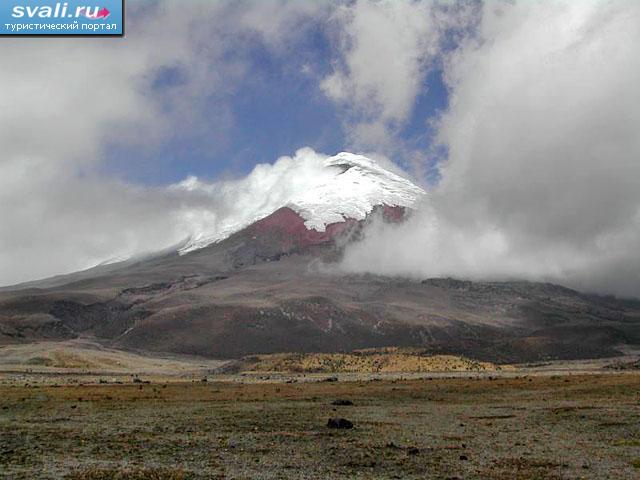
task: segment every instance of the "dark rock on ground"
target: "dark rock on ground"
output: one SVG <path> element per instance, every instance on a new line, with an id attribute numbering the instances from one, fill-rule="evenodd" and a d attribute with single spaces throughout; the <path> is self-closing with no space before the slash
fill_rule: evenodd
<path id="1" fill-rule="evenodd" d="M 346 419 L 342 418 L 330 418 L 327 423 L 327 427 L 329 428 L 340 429 L 352 429 L 354 425 L 353 424 L 352 422 Z"/>

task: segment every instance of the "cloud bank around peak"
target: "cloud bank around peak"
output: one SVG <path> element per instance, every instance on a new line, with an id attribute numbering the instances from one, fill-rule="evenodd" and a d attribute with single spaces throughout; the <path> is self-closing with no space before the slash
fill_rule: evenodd
<path id="1" fill-rule="evenodd" d="M 450 94 L 450 104 L 437 123 L 437 140 L 448 152 L 447 160 L 440 166 L 441 182 L 432 190 L 429 201 L 402 228 L 374 227 L 365 241 L 348 250 L 344 269 L 415 277 L 452 276 L 480 279 L 520 278 L 555 281 L 586 290 L 640 296 L 640 135 L 640 18 L 640 3 L 625 1 L 602 2 L 485 2 L 479 27 L 446 58 L 445 75 Z"/>

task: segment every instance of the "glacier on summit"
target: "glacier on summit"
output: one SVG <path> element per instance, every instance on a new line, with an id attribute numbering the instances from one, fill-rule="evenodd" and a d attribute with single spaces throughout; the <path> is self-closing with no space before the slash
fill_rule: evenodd
<path id="1" fill-rule="evenodd" d="M 413 207 L 426 192 L 408 180 L 382 167 L 375 161 L 364 156 L 345 152 L 330 157 L 317 153 L 310 149 L 300 149 L 294 157 L 282 157 L 272 165 L 259 165 L 244 179 L 216 184 L 205 184 L 193 176 L 173 187 L 179 190 L 211 196 L 212 200 L 224 198 L 225 210 L 216 215 L 210 213 L 201 215 L 196 212 L 187 212 L 183 220 L 187 223 L 185 230 L 191 232 L 190 237 L 178 251 L 181 255 L 223 240 L 236 232 L 269 215 L 280 208 L 289 207 L 304 219 L 306 228 L 323 232 L 327 225 L 349 219 L 362 220 L 377 206 L 386 205 L 392 207 Z"/>

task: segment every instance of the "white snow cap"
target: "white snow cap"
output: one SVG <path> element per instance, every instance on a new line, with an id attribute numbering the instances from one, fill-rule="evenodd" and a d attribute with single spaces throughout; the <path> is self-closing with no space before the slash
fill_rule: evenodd
<path id="1" fill-rule="evenodd" d="M 324 165 L 331 173 L 330 178 L 324 179 L 313 188 L 298 194 L 286 205 L 304 217 L 306 228 L 324 231 L 327 224 L 343 221 L 347 218 L 362 220 L 371 212 L 376 205 L 411 207 L 426 192 L 409 181 L 381 167 L 374 161 L 364 156 L 343 152 L 325 160 Z"/>
<path id="2" fill-rule="evenodd" d="M 426 192 L 410 181 L 382 167 L 375 161 L 364 156 L 345 152 L 329 157 L 317 153 L 308 148 L 299 150 L 294 157 L 282 157 L 274 165 L 258 165 L 245 179 L 221 184 L 206 184 L 193 177 L 173 187 L 182 190 L 195 191 L 217 197 L 223 196 L 228 207 L 224 215 L 208 217 L 208 221 L 190 225 L 191 239 L 178 251 L 182 254 L 202 248 L 219 241 L 284 207 L 289 207 L 303 218 L 308 229 L 324 231 L 328 224 L 340 222 L 348 218 L 362 220 L 378 205 L 413 207 Z M 199 216 L 192 214 L 190 218 L 194 220 Z"/>

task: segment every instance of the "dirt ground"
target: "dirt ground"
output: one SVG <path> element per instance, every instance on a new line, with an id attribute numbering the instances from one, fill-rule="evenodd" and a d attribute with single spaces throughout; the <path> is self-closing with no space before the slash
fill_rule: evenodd
<path id="1" fill-rule="evenodd" d="M 623 372 L 597 375 L 439 378 L 410 380 L 326 381 L 321 378 L 299 383 L 198 381 L 194 382 L 64 385 L 0 384 L 0 478 L 157 479 L 254 478 L 258 479 L 345 478 L 522 479 L 640 479 L 640 374 Z M 326 422 L 333 416 L 353 421 L 353 429 L 329 429 Z M 335 406 L 333 400 L 350 400 L 354 405 Z"/>

